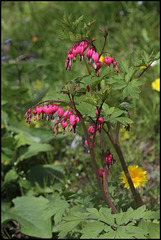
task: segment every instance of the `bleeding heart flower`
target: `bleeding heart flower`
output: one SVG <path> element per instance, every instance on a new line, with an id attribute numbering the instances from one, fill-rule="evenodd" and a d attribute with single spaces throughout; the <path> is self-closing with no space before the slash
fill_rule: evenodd
<path id="1" fill-rule="evenodd" d="M 99 60 L 99 56 L 97 52 L 93 51 L 92 58 L 92 59 L 96 64 Z"/>

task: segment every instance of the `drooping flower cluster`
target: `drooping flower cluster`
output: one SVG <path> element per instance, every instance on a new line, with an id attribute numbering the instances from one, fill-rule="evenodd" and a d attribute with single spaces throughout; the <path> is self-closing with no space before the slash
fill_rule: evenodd
<path id="1" fill-rule="evenodd" d="M 46 116 L 46 120 L 49 121 L 50 119 L 53 120 L 55 119 L 55 115 L 57 112 L 58 119 L 55 123 L 52 128 L 53 130 L 55 127 L 55 131 L 54 135 L 56 136 L 58 132 L 59 126 L 60 123 L 63 129 L 63 134 L 65 134 L 65 130 L 68 125 L 68 124 L 67 120 L 69 119 L 70 126 L 69 127 L 69 131 L 72 131 L 73 128 L 75 134 L 76 130 L 77 123 L 79 122 L 79 117 L 74 114 L 73 110 L 70 110 L 70 108 L 64 112 L 63 109 L 56 104 L 52 105 L 53 104 L 45 105 L 40 107 L 38 106 L 32 111 L 31 110 L 31 109 L 28 110 L 25 115 L 26 119 L 26 123 L 28 123 L 30 124 L 32 116 L 32 112 L 33 112 L 34 118 L 34 122 L 37 118 L 38 122 L 40 119 L 40 114 L 42 114 L 42 118 L 43 120 Z"/>
<path id="2" fill-rule="evenodd" d="M 85 54 L 88 60 L 88 64 L 90 64 L 93 60 L 92 66 L 95 70 L 96 72 L 96 76 L 99 76 L 99 70 L 102 66 L 103 64 L 101 60 L 100 62 L 100 57 L 97 52 L 95 47 L 92 45 L 89 49 L 88 47 L 90 43 L 86 41 L 81 41 L 80 44 L 78 42 L 74 44 L 74 46 L 68 52 L 67 58 L 66 61 L 65 68 L 68 72 L 69 71 L 72 65 L 72 58 L 74 63 L 76 60 L 77 55 L 79 55 L 80 61 L 82 61 L 84 57 Z M 103 61 L 107 64 L 108 68 L 113 63 L 114 70 L 117 72 L 118 72 L 117 62 L 111 57 L 104 57 Z M 86 51 L 86 54 L 83 53 Z"/>
<path id="3" fill-rule="evenodd" d="M 108 175 L 110 167 L 110 165 L 112 165 L 113 164 L 115 160 L 114 161 L 113 156 L 109 151 L 106 155 L 105 159 L 107 166 L 106 170 L 107 168 L 107 175 Z M 103 174 L 104 170 L 103 169 L 99 169 L 98 173 L 99 171 L 99 175 L 102 179 L 103 178 Z"/>

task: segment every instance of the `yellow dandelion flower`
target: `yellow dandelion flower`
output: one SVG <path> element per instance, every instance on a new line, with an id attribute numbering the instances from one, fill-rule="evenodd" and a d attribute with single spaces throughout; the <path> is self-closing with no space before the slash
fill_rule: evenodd
<path id="1" fill-rule="evenodd" d="M 160 92 L 160 78 L 157 78 L 156 80 L 152 82 L 152 89 L 156 90 L 156 91 Z"/>
<path id="2" fill-rule="evenodd" d="M 147 175 L 147 171 L 143 171 L 141 167 L 138 167 L 138 165 L 134 166 L 129 166 L 128 169 L 130 175 L 133 182 L 135 188 L 139 188 L 145 185 L 145 184 L 148 180 Z M 124 172 L 120 173 L 123 175 L 118 179 L 122 179 L 122 183 L 123 183 L 126 185 L 123 187 L 129 189 L 130 187 Z"/>

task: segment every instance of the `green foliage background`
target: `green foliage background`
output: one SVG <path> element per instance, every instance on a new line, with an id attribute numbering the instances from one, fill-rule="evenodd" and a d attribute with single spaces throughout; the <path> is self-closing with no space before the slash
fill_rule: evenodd
<path id="1" fill-rule="evenodd" d="M 21 201 L 27 204 L 28 200 L 34 203 L 25 206 L 34 210 L 36 202 L 35 197 L 37 197 L 41 207 L 35 213 L 36 220 L 40 209 L 45 215 L 48 202 L 52 205 L 52 197 L 62 200 L 65 210 L 68 206 L 66 200 L 80 189 L 84 192 L 82 199 L 89 195 L 93 200 L 86 201 L 93 204 L 86 207 L 105 207 L 100 195 L 89 156 L 82 140 L 78 140 L 78 145 L 75 149 L 71 149 L 71 144 L 76 135 L 70 133 L 60 134 L 55 138 L 51 129 L 52 123 L 44 121 L 31 123 L 29 127 L 25 122 L 25 114 L 27 109 L 41 100 L 49 99 L 53 92 L 64 85 L 68 80 L 88 74 L 86 69 L 82 63 L 77 61 L 68 73 L 64 67 L 67 53 L 73 43 L 73 39 L 62 39 L 61 24 L 64 14 L 68 16 L 72 13 L 71 17 L 74 21 L 80 17 L 81 21 L 78 27 L 78 32 L 86 24 L 94 22 L 89 33 L 89 39 L 96 37 L 95 45 L 100 53 L 104 40 L 99 31 L 99 27 L 107 28 L 109 33 L 107 40 L 106 51 L 112 52 L 118 63 L 124 61 L 130 65 L 132 54 L 144 50 L 147 55 L 158 51 L 160 47 L 160 17 L 160 1 L 143 1 L 142 5 L 135 1 L 56 1 L 2 1 L 2 27 L 1 54 L 6 57 L 1 66 L 2 74 L 1 93 L 2 97 L 1 106 L 1 128 L 2 146 L 1 150 L 2 167 L 1 172 L 2 178 L 2 201 L 4 213 L 3 219 L 4 229 L 9 229 L 13 224 L 11 216 L 20 223 L 26 224 L 32 220 L 32 210 L 26 220 L 20 213 L 23 209 Z M 141 91 L 139 100 L 133 99 L 134 107 L 130 113 L 133 123 L 130 132 L 126 132 L 122 127 L 120 134 L 120 140 L 125 158 L 128 165 L 138 165 L 147 171 L 149 180 L 145 187 L 139 191 L 148 210 L 158 210 L 160 206 L 159 189 L 159 164 L 160 140 L 159 136 L 160 126 L 159 92 L 152 89 L 151 85 L 154 80 L 160 77 L 159 66 L 160 62 L 158 60 L 156 65 L 148 69 L 142 77 L 145 84 L 140 87 Z M 125 211 L 131 206 L 135 208 L 135 203 L 130 201 L 131 197 L 130 191 L 124 189 L 118 178 L 122 170 L 118 158 L 114 155 L 116 162 L 112 167 L 109 177 L 109 191 L 119 209 Z M 52 233 L 49 228 L 51 215 L 47 213 L 45 225 L 43 225 L 44 217 L 36 224 L 44 226 L 45 237 L 50 238 Z M 99 146 L 95 149 L 99 167 L 102 168 L 101 153 Z M 77 136 L 82 137 L 83 132 L 81 126 L 77 130 Z M 21 228 L 22 233 L 33 236 L 33 231 L 27 233 L 25 229 Z M 104 142 L 105 148 L 113 149 L 109 142 Z M 43 237 L 37 228 L 34 237 Z M 53 221 L 59 223 L 64 212 Z M 116 104 L 111 98 L 108 103 L 112 106 Z M 32 39 L 35 35 L 39 36 L 35 43 Z M 3 42 L 9 38 L 13 40 L 8 43 Z M 51 236 L 58 237 L 54 230 Z M 72 238 L 80 236 L 78 231 Z"/>

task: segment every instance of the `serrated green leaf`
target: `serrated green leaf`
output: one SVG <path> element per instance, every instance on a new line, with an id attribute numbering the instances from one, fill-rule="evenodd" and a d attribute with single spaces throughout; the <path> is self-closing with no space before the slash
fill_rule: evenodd
<path id="1" fill-rule="evenodd" d="M 143 221 L 139 222 L 139 228 L 142 229 L 143 229 L 149 233 L 149 238 L 152 239 L 159 239 L 160 237 L 160 223 L 158 224 L 159 223 L 148 222 Z"/>
<path id="2" fill-rule="evenodd" d="M 57 230 L 60 231 L 59 236 L 58 234 L 59 238 L 63 238 L 76 227 L 77 227 L 77 225 L 86 220 L 89 215 L 89 213 L 75 212 L 74 211 L 71 215 L 64 217 L 65 222 L 62 222 L 62 223 L 58 225 Z"/>
<path id="3" fill-rule="evenodd" d="M 75 33 L 75 31 L 81 21 L 83 20 L 84 16 L 83 15 L 81 16 L 76 20 L 72 23 L 72 28 Z"/>
<path id="4" fill-rule="evenodd" d="M 122 61 L 120 61 L 119 64 L 119 69 L 124 73 L 128 73 L 129 69 L 129 67 L 127 63 L 128 62 Z"/>
<path id="5" fill-rule="evenodd" d="M 57 226 L 57 231 L 60 231 L 59 235 L 58 233 L 59 239 L 60 239 L 64 238 L 67 234 L 73 230 L 81 221 L 82 220 L 77 220 L 73 221 L 62 223 L 61 224 Z"/>
<path id="6" fill-rule="evenodd" d="M 116 234 L 116 232 L 114 230 L 110 229 L 109 232 L 102 234 L 97 238 L 101 239 L 114 239 Z"/>
<path id="7" fill-rule="evenodd" d="M 134 211 L 133 215 L 133 219 L 138 219 L 143 218 L 145 213 L 146 207 L 145 205 L 144 205 L 140 207 L 135 210 Z"/>
<path id="8" fill-rule="evenodd" d="M 139 97 L 139 93 L 141 92 L 139 88 L 137 87 L 143 84 L 143 82 L 139 81 L 135 79 L 136 80 L 134 80 L 130 82 L 129 82 L 128 86 L 124 88 L 123 93 L 123 98 L 124 98 L 130 95 L 131 96 L 134 98 L 138 99 Z"/>
<path id="9" fill-rule="evenodd" d="M 156 210 L 158 211 L 146 211 L 143 218 L 146 219 L 160 219 L 160 210 Z"/>
<path id="10" fill-rule="evenodd" d="M 98 234 L 102 232 L 105 226 L 105 224 L 101 222 L 96 221 L 96 222 L 87 223 L 83 229 L 82 228 L 81 233 L 83 233 L 81 237 L 81 239 L 89 239 L 87 238 L 94 239 L 92 238 L 96 239 L 98 235 Z"/>
<path id="11" fill-rule="evenodd" d="M 45 218 L 52 217 L 54 214 L 54 219 L 55 225 L 56 225 L 61 222 L 62 218 L 66 213 L 66 210 L 69 206 L 68 202 L 62 199 L 58 198 L 53 198 L 55 199 L 50 200 L 50 202 L 48 203 L 46 211 L 44 216 Z"/>
<path id="12" fill-rule="evenodd" d="M 131 66 L 128 71 L 126 75 L 125 74 L 125 78 L 126 82 L 129 82 L 133 76 L 135 74 L 136 70 L 133 66 Z"/>
<path id="13" fill-rule="evenodd" d="M 115 220 L 114 222 L 115 214 L 111 214 L 111 209 L 109 208 L 100 208 L 99 213 L 100 213 L 99 218 L 99 220 L 103 221 L 112 226 L 115 226 Z"/>

